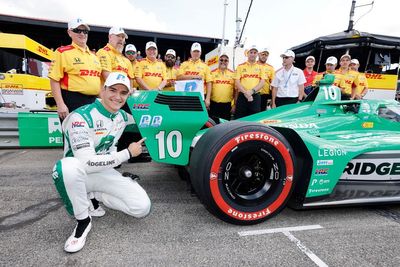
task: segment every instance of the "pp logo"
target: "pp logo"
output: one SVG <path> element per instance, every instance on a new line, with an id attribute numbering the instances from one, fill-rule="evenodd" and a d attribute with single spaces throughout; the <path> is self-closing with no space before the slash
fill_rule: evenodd
<path id="1" fill-rule="evenodd" d="M 187 92 L 192 92 L 196 90 L 197 89 L 197 85 L 196 82 L 187 82 L 185 85 L 184 91 Z"/>

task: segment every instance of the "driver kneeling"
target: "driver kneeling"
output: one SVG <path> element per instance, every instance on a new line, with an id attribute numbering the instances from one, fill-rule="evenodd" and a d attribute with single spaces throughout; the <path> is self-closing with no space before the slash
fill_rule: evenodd
<path id="1" fill-rule="evenodd" d="M 125 74 L 115 72 L 109 74 L 101 93 L 102 99 L 78 109 L 71 113 L 63 122 L 62 126 L 64 133 L 64 158 L 57 162 L 53 170 L 53 180 L 68 212 L 77 219 L 77 224 L 71 236 L 67 240 L 63 249 L 68 252 L 76 252 L 82 249 L 85 244 L 86 238 L 92 226 L 91 216 L 103 216 L 105 212 L 96 202 L 91 202 L 89 198 L 95 198 L 111 209 L 119 210 L 129 215 L 139 218 L 146 216 L 150 211 L 151 203 L 147 193 L 136 181 L 124 176 L 113 168 L 132 157 L 140 155 L 142 151 L 142 144 L 146 138 L 130 144 L 127 149 L 117 152 L 116 144 L 127 124 L 135 123 L 133 118 L 120 108 L 125 104 L 130 92 L 130 81 Z"/>

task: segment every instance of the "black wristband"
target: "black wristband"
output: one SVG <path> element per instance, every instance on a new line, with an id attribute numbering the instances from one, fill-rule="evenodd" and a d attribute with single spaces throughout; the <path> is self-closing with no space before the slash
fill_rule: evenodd
<path id="1" fill-rule="evenodd" d="M 127 148 L 130 158 L 132 158 L 133 157 L 129 149 Z"/>

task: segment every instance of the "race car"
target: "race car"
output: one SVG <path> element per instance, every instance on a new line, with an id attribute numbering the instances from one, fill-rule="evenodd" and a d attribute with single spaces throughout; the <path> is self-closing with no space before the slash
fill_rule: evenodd
<path id="1" fill-rule="evenodd" d="M 394 100 L 355 100 L 341 101 L 340 89 L 332 85 L 333 76 L 327 74 L 318 87 L 301 103 L 283 106 L 234 121 L 226 121 L 207 129 L 201 129 L 209 119 L 201 95 L 197 93 L 158 92 L 150 91 L 135 93 L 128 103 L 136 122 L 141 135 L 147 137 L 146 145 L 152 158 L 158 162 L 186 166 L 189 174 L 191 183 L 200 200 L 212 214 L 229 223 L 244 225 L 260 223 L 279 213 L 287 205 L 296 209 L 331 206 L 400 202 L 400 104 Z"/>

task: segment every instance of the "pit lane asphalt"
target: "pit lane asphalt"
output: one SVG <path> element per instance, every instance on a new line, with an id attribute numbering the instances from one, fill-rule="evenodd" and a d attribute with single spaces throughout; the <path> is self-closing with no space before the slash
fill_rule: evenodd
<path id="1" fill-rule="evenodd" d="M 106 266 L 301 266 L 318 266 L 305 252 L 310 251 L 325 264 L 331 266 L 398 266 L 400 262 L 400 205 L 381 207 L 344 208 L 298 211 L 287 209 L 267 222 L 252 226 L 235 226 L 222 222 L 208 213 L 196 197 L 191 196 L 186 183 L 179 178 L 173 166 L 154 163 L 123 164 L 121 171 L 129 171 L 139 174 L 141 178 L 139 182 L 148 193 L 152 201 L 152 210 L 150 215 L 143 219 L 136 219 L 119 212 L 107 209 L 106 217 L 94 219 L 93 227 L 83 251 L 73 254 L 68 254 L 63 251 L 64 242 L 71 233 L 75 224 L 74 219 L 70 218 L 62 206 L 54 187 L 51 176 L 52 166 L 62 154 L 61 149 L 41 149 L 31 150 L 20 149 L 16 150 L 0 150 L 0 266 L 79 266 L 83 265 Z M 298 241 L 292 241 L 282 233 L 272 233 L 260 235 L 240 236 L 238 232 L 300 226 L 321 225 L 321 229 L 290 232 Z"/>

